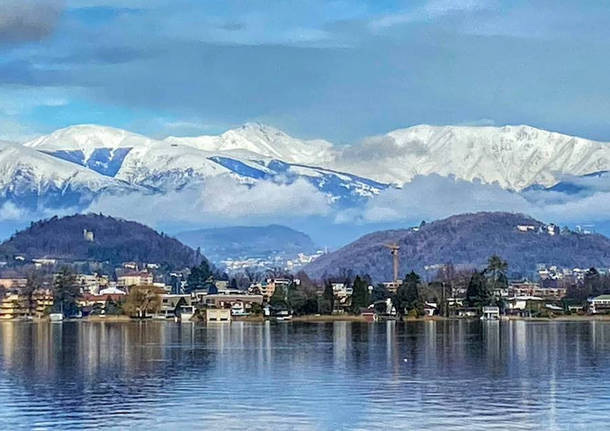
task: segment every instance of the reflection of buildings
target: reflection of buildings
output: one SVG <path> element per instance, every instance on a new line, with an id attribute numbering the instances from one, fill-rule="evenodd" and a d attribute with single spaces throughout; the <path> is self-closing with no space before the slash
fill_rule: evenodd
<path id="1" fill-rule="evenodd" d="M 333 359 L 336 366 L 340 366 L 345 363 L 348 359 L 351 342 L 351 325 L 347 322 L 335 322 L 332 327 L 333 331 L 332 335 L 333 339 Z"/>

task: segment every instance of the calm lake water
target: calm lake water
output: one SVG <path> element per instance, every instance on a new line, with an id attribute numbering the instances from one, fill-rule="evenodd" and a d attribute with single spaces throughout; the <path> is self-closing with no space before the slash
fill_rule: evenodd
<path id="1" fill-rule="evenodd" d="M 158 322 L 108 323 L 68 322 L 61 324 L 0 322 L 0 425 L 6 430 L 27 429 L 238 429 L 311 430 L 360 429 L 579 429 L 588 430 L 610 428 L 610 322 L 487 322 L 446 321 L 440 322 L 393 323 L 263 324 L 199 325 Z"/>

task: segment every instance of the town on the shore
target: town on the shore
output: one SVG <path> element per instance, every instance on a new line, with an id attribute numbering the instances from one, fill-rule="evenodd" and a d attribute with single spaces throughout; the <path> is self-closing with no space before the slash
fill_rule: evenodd
<path id="1" fill-rule="evenodd" d="M 494 254 L 483 268 L 456 269 L 452 264 L 439 265 L 434 276 L 425 281 L 413 271 L 399 278 L 396 259 L 393 281 L 375 282 L 366 274 L 356 274 L 349 270 L 341 270 L 341 274 L 314 281 L 303 272 L 290 273 L 280 267 L 263 271 L 245 270 L 230 276 L 217 270 L 204 259 L 199 265 L 178 271 L 165 269 L 162 264 L 151 262 L 125 262 L 108 270 L 108 262 L 68 262 L 47 258 L 27 260 L 17 255 L 18 266 L 11 270 L 4 270 L 0 279 L 0 320 L 24 320 L 43 319 L 54 321 L 69 319 L 150 319 L 180 321 L 227 322 L 238 320 L 254 321 L 319 320 L 359 320 L 372 322 L 390 320 L 460 318 L 478 318 L 490 320 L 517 318 L 552 318 L 568 316 L 594 316 L 610 312 L 610 274 L 606 268 L 564 268 L 539 264 L 535 279 L 510 280 L 506 275 L 510 264 Z"/>

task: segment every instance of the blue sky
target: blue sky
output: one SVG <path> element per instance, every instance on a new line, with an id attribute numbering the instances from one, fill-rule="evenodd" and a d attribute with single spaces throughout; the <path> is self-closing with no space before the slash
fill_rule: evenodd
<path id="1" fill-rule="evenodd" d="M 0 138 L 20 140 L 72 124 L 95 123 L 120 127 L 157 137 L 217 133 L 247 121 L 262 121 L 300 137 L 323 137 L 343 144 L 396 128 L 419 124 L 526 124 L 600 140 L 610 140 L 610 82 L 608 78 L 610 43 L 610 10 L 605 2 L 548 0 L 531 1 L 459 0 L 382 1 L 312 0 L 303 1 L 243 0 L 171 1 L 149 0 L 2 0 L 0 14 Z"/>

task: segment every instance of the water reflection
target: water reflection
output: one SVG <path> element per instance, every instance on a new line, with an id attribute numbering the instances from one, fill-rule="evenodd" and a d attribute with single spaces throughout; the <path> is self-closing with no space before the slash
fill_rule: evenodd
<path id="1" fill-rule="evenodd" d="M 523 322 L 436 321 L 399 323 L 259 324 L 203 325 L 156 322 L 111 323 L 66 322 L 62 324 L 0 322 L 0 417 L 5 429 L 91 429 L 99 427 L 121 429 L 199 428 L 222 429 L 405 429 L 533 429 L 590 429 L 603 423 L 610 400 L 610 393 L 605 384 L 610 355 L 610 324 L 602 322 Z"/>

